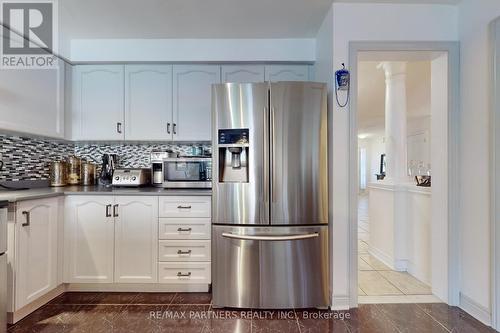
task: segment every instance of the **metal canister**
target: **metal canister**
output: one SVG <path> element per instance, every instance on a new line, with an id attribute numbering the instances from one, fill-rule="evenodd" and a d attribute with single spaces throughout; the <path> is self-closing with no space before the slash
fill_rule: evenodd
<path id="1" fill-rule="evenodd" d="M 70 156 L 67 161 L 68 165 L 67 167 L 68 171 L 68 175 L 67 182 L 70 185 L 79 185 L 80 183 L 81 167 L 81 159 L 75 156 Z"/>
<path id="2" fill-rule="evenodd" d="M 97 168 L 95 164 L 88 162 L 83 162 L 81 165 L 81 184 L 85 186 L 90 186 L 95 185 L 96 181 L 96 170 Z"/>
<path id="3" fill-rule="evenodd" d="M 50 163 L 50 186 L 57 187 L 66 186 L 67 184 L 67 166 L 65 162 L 63 161 L 55 161 Z"/>

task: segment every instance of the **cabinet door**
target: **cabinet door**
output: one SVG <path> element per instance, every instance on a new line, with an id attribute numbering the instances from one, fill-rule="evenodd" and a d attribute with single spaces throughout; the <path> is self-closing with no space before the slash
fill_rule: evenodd
<path id="1" fill-rule="evenodd" d="M 207 141 L 211 140 L 211 84 L 220 83 L 220 67 L 213 65 L 184 65 L 173 67 L 173 84 L 174 88 L 173 111 L 174 122 L 173 137 L 174 141 Z"/>
<path id="2" fill-rule="evenodd" d="M 114 234 L 114 226 L 112 212 L 113 196 L 84 196 L 70 196 L 66 197 L 65 218 L 65 270 L 66 282 L 75 283 L 113 283 Z"/>
<path id="3" fill-rule="evenodd" d="M 308 77 L 309 69 L 307 65 L 266 65 L 265 68 L 265 80 L 273 82 L 282 81 L 308 81 Z"/>
<path id="4" fill-rule="evenodd" d="M 222 82 L 227 83 L 256 83 L 265 81 L 264 69 L 264 65 L 225 65 L 221 67 L 222 78 Z"/>
<path id="5" fill-rule="evenodd" d="M 0 89 L 2 98 L 0 98 L 0 129 L 8 131 L 12 131 L 58 138 L 64 138 L 64 72 L 65 64 L 60 60 L 58 68 L 52 69 L 27 69 L 23 70 L 9 69 L 4 69 L 0 70 Z"/>
<path id="6" fill-rule="evenodd" d="M 73 84 L 73 109 L 73 126 L 76 126 L 73 130 L 74 139 L 79 140 L 124 140 L 124 66 L 120 65 L 82 65 L 75 67 L 75 72 Z"/>
<path id="7" fill-rule="evenodd" d="M 172 65 L 129 65 L 125 67 L 125 140 L 163 140 L 172 138 Z"/>
<path id="8" fill-rule="evenodd" d="M 57 245 L 58 203 L 56 198 L 51 199 L 37 200 L 20 202 L 16 211 L 16 240 L 17 250 L 16 263 L 15 286 L 16 290 L 15 305 L 16 310 L 37 299 L 53 289 L 57 286 Z"/>
<path id="9" fill-rule="evenodd" d="M 158 197 L 132 196 L 116 196 L 113 214 L 115 218 L 115 268 L 114 281 L 121 283 L 157 283 L 158 244 Z"/>

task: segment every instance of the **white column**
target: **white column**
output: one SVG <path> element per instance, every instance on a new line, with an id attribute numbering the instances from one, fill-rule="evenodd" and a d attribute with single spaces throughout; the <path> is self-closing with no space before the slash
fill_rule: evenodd
<path id="1" fill-rule="evenodd" d="M 385 110 L 385 136 L 386 158 L 386 178 L 387 182 L 398 183 L 404 183 L 408 182 L 407 169 L 407 106 L 406 83 L 406 62 L 383 62 L 378 66 L 385 71 L 386 85 Z"/>

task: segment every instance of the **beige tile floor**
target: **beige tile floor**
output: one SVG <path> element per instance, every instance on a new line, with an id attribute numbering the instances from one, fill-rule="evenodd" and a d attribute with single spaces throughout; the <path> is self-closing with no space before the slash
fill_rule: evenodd
<path id="1" fill-rule="evenodd" d="M 369 254 L 368 249 L 369 232 L 368 213 L 368 197 L 364 195 L 359 197 L 358 214 L 358 292 L 361 297 L 368 296 L 379 296 L 383 297 L 388 296 L 405 296 L 412 297 L 422 295 L 432 295 L 431 288 L 406 272 L 399 272 L 391 270 L 389 267 Z"/>

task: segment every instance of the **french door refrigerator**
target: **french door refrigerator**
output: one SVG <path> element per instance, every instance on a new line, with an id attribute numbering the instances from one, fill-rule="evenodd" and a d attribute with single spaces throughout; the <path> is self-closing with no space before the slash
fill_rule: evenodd
<path id="1" fill-rule="evenodd" d="M 213 307 L 259 308 L 272 309 L 324 307 L 329 306 L 328 223 L 327 89 L 325 84 L 310 82 L 280 82 L 276 83 L 228 83 L 212 85 L 213 139 L 212 279 Z"/>

